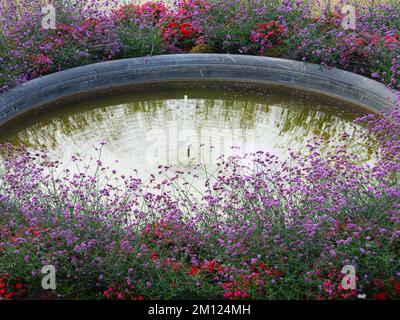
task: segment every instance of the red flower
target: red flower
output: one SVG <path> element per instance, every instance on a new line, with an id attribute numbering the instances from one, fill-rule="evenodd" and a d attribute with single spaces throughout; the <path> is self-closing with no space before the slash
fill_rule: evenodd
<path id="1" fill-rule="evenodd" d="M 260 54 L 265 54 L 264 50 L 267 48 L 271 48 L 275 45 L 279 45 L 282 43 L 282 39 L 285 35 L 285 27 L 280 24 L 279 22 L 275 21 L 270 21 L 256 24 L 256 29 L 251 33 L 250 40 L 255 43 L 257 43 L 261 46 Z"/>
<path id="2" fill-rule="evenodd" d="M 385 293 L 383 292 L 379 292 L 381 293 L 374 294 L 372 297 L 373 299 L 378 300 L 385 300 L 386 298 Z"/>
<path id="3" fill-rule="evenodd" d="M 158 259 L 158 256 L 156 252 L 152 252 L 154 253 L 151 253 L 150 257 L 151 261 L 152 259 L 153 261 Z"/>
<path id="4" fill-rule="evenodd" d="M 400 283 L 396 283 L 393 285 L 394 291 L 395 289 L 396 294 L 400 294 Z"/>
<path id="5" fill-rule="evenodd" d="M 200 270 L 198 267 L 194 266 L 193 265 L 189 273 L 190 276 L 195 276 Z"/>
<path id="6" fill-rule="evenodd" d="M 399 41 L 398 40 L 397 35 L 393 35 L 395 36 L 384 36 L 383 39 L 385 40 L 385 44 L 389 44 L 395 42 Z"/>
<path id="7" fill-rule="evenodd" d="M 8 293 L 4 295 L 5 299 L 10 299 L 15 296 L 15 293 L 12 291 L 8 292 Z"/>
<path id="8" fill-rule="evenodd" d="M 180 25 L 180 30 L 184 38 L 189 38 L 191 36 L 192 32 L 192 25 L 188 23 L 184 23 Z"/>

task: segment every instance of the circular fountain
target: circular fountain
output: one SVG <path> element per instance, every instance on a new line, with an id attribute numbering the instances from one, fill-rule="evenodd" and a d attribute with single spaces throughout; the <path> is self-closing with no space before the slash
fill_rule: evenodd
<path id="1" fill-rule="evenodd" d="M 295 61 L 262 57 L 208 54 L 202 55 L 189 54 L 161 56 L 113 61 L 84 66 L 49 75 L 26 83 L 20 87 L 0 96 L 0 143 L 24 144 L 32 148 L 46 147 L 54 158 L 68 165 L 70 156 L 76 154 L 84 158 L 90 157 L 92 146 L 107 141 L 103 155 L 106 162 L 118 159 L 120 169 L 125 173 L 137 169 L 143 176 L 149 174 L 160 164 L 172 164 L 179 168 L 190 168 L 198 163 L 207 164 L 212 171 L 219 155 L 262 150 L 285 156 L 289 149 L 300 150 L 311 137 L 321 136 L 328 140 L 338 140 L 344 132 L 356 132 L 350 144 L 355 151 L 368 157 L 371 151 L 366 148 L 369 138 L 363 135 L 356 124 L 352 120 L 369 112 L 381 113 L 393 109 L 396 96 L 380 83 L 348 72 Z"/>

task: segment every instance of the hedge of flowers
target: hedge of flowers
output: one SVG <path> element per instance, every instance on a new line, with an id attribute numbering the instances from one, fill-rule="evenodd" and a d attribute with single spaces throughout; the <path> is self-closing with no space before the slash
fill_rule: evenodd
<path id="1" fill-rule="evenodd" d="M 140 5 L 118 5 L 116 0 L 55 1 L 57 23 L 55 30 L 45 30 L 42 26 L 42 0 L 37 0 L 5 0 L 0 5 L 0 93 L 26 81 L 42 75 L 80 65 L 112 59 L 160 54 L 194 52 L 236 53 L 273 56 L 319 63 L 348 70 L 371 77 L 398 89 L 400 85 L 400 42 L 399 38 L 400 20 L 400 9 L 398 4 L 375 5 L 371 7 L 357 6 L 356 30 L 344 30 L 342 26 L 343 15 L 340 4 L 332 11 L 325 11 L 316 16 L 314 1 L 291 0 L 275 1 L 253 0 L 178 0 L 171 3 L 151 2 Z"/>
<path id="2" fill-rule="evenodd" d="M 36 153 L 17 146 L 5 145 L 0 147 L 4 159 L 0 166 L 0 299 L 45 298 L 130 299 L 359 299 L 400 299 L 400 114 L 397 109 L 384 117 L 370 115 L 358 120 L 375 139 L 376 162 L 365 164 L 347 149 L 348 134 L 344 132 L 341 141 L 311 140 L 303 154 L 291 153 L 285 161 L 262 151 L 246 155 L 220 158 L 218 171 L 207 178 L 202 190 L 192 188 L 193 181 L 205 175 L 201 165 L 190 172 L 175 171 L 167 166 L 160 166 L 148 182 L 130 176 L 118 175 L 118 169 L 105 167 L 101 161 L 101 145 L 98 149 L 99 157 L 89 165 L 73 156 L 77 170 L 62 170 L 60 163 L 49 160 L 44 149 Z M 173 7 L 160 3 L 121 7 L 106 15 L 93 6 L 82 8 L 69 6 L 63 0 L 56 30 L 41 30 L 40 15 L 31 14 L 39 3 L 26 1 L 27 12 L 10 14 L 12 3 L 8 2 L 8 15 L 2 15 L 1 52 L 1 82 L 3 91 L 37 76 L 86 63 L 122 57 L 175 52 L 227 52 L 281 56 L 341 67 L 376 78 L 393 88 L 399 88 L 399 10 L 394 5 L 360 9 L 357 30 L 341 30 L 339 11 L 313 18 L 309 3 L 287 1 L 277 4 L 266 4 L 262 1 L 215 1 L 181 0 Z M 43 291 L 41 268 L 47 265 L 56 267 L 57 289 Z M 356 273 L 356 287 L 349 290 L 343 286 L 343 266 L 354 266 Z M 322 151 L 321 144 L 332 144 L 331 151 Z"/>

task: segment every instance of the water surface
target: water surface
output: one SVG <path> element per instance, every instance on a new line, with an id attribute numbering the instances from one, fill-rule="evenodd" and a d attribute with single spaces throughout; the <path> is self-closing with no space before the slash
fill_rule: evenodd
<path id="1" fill-rule="evenodd" d="M 0 129 L 0 143 L 23 144 L 33 149 L 45 147 L 49 150 L 50 158 L 63 161 L 63 169 L 72 166 L 71 155 L 77 155 L 86 160 L 95 155 L 94 146 L 98 146 L 102 141 L 107 143 L 103 148 L 102 161 L 111 165 L 115 159 L 119 161 L 115 166 L 120 174 L 132 174 L 136 168 L 139 177 L 145 178 L 161 164 L 169 164 L 179 168 L 189 168 L 198 163 L 205 163 L 211 171 L 214 167 L 218 156 L 261 150 L 277 154 L 281 157 L 287 157 L 288 148 L 299 151 L 303 149 L 308 139 L 319 135 L 327 139 L 339 139 L 344 132 L 352 133 L 360 128 L 352 120 L 366 113 L 362 109 L 335 99 L 285 88 L 253 85 L 212 83 L 186 83 L 178 82 L 174 83 L 132 87 L 123 93 L 104 96 L 86 101 L 63 103 L 21 117 Z M 350 139 L 350 148 L 367 159 L 371 151 L 364 147 L 368 139 L 364 135 L 357 134 Z"/>

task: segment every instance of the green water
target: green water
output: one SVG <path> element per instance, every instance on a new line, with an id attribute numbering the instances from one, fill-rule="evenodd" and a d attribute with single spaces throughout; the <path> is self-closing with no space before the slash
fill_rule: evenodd
<path id="1" fill-rule="evenodd" d="M 316 136 L 337 139 L 345 132 L 351 133 L 360 127 L 352 122 L 359 116 L 365 114 L 364 110 L 331 98 L 290 89 L 264 86 L 214 83 L 170 83 L 128 88 L 124 92 L 104 95 L 84 101 L 59 104 L 23 116 L 0 129 L 0 143 L 23 144 L 33 149 L 44 147 L 48 148 L 50 158 L 60 160 L 63 164 L 62 169 L 72 166 L 71 155 L 77 155 L 85 160 L 97 155 L 93 147 L 103 142 L 107 143 L 103 148 L 102 159 L 105 164 L 117 167 L 120 174 L 133 174 L 135 168 L 141 178 L 145 178 L 161 164 L 169 164 L 178 168 L 189 168 L 197 163 L 204 163 L 212 170 L 215 166 L 217 157 L 222 154 L 227 155 L 262 150 L 286 157 L 289 149 L 302 150 L 308 139 Z M 365 147 L 368 138 L 360 134 L 355 134 L 350 140 L 350 147 L 359 154 L 368 158 L 371 151 Z M 112 165 L 114 160 L 118 160 L 118 164 Z"/>

